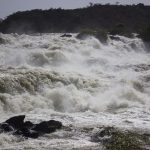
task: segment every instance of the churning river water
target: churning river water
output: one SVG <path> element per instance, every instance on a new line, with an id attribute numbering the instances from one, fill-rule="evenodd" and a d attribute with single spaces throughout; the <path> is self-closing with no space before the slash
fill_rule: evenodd
<path id="1" fill-rule="evenodd" d="M 64 129 L 58 131 L 51 134 L 47 134 L 36 139 L 26 139 L 20 138 L 7 134 L 0 134 L 0 150 L 29 150 L 74 149 L 100 149 L 101 145 L 91 141 L 91 136 L 97 131 L 99 126 L 113 126 L 122 129 L 150 131 L 150 53 L 147 52 L 142 41 L 138 38 L 129 38 L 117 36 L 113 39 L 108 39 L 107 44 L 103 44 L 93 37 L 89 37 L 85 40 L 76 39 L 76 34 L 72 34 L 70 38 L 64 37 L 60 37 L 61 34 L 17 35 L 18 34 L 0 34 L 0 115 L 0 123 L 12 116 L 26 114 L 26 119 L 36 123 L 45 120 L 54 119 L 63 122 Z"/>

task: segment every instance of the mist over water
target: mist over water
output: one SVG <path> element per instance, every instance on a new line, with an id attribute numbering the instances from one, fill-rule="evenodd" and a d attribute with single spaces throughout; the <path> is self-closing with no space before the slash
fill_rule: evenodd
<path id="1" fill-rule="evenodd" d="M 64 37 L 60 37 L 61 34 L 44 34 L 34 35 L 0 34 L 0 62 L 0 106 L 1 120 L 17 114 L 27 114 L 28 119 L 32 120 L 35 122 L 46 119 L 56 119 L 62 121 L 64 125 L 76 125 L 76 127 L 95 125 L 116 125 L 120 127 L 133 128 L 133 126 L 137 128 L 148 128 L 148 123 L 145 119 L 149 120 L 148 117 L 150 106 L 150 55 L 146 50 L 142 41 L 136 37 L 131 39 L 126 37 L 118 36 L 113 40 L 109 38 L 106 45 L 100 43 L 95 37 L 89 37 L 85 40 L 79 40 L 75 38 L 76 34 L 75 34 L 70 38 Z M 36 149 L 36 145 L 40 147 L 40 140 L 42 144 L 41 148 L 45 149 L 51 145 L 54 145 L 50 148 L 59 148 L 58 141 L 62 140 L 64 148 L 69 147 L 70 149 L 75 146 L 78 148 L 95 146 L 96 145 L 87 139 L 81 142 L 82 136 L 77 134 L 78 140 L 63 141 L 64 137 L 62 139 L 61 135 L 55 135 L 58 139 L 53 140 L 49 137 L 35 141 L 35 145 L 33 145 L 27 141 L 21 141 L 17 148 L 24 148 Z M 0 135 L 2 141 L 0 144 L 4 149 L 8 148 L 14 149 L 18 146 L 13 143 L 18 143 L 18 139 L 13 138 L 9 142 L 7 135 Z M 134 123 L 127 124 L 123 122 L 127 119 Z M 138 117 L 140 113 L 141 117 L 141 121 Z M 46 140 L 51 139 L 50 143 Z M 45 146 L 45 142 L 47 142 L 47 147 Z"/>

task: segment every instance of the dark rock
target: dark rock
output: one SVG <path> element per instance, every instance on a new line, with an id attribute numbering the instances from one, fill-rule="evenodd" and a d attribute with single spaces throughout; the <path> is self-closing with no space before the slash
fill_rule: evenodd
<path id="1" fill-rule="evenodd" d="M 33 128 L 31 129 L 40 133 L 51 133 L 55 131 L 56 131 L 57 128 L 53 126 L 49 126 L 48 122 L 46 121 L 44 121 L 38 124 Z"/>
<path id="2" fill-rule="evenodd" d="M 48 120 L 50 121 L 44 121 L 38 124 L 37 123 L 33 129 L 32 127 L 32 130 L 37 131 L 41 133 L 51 133 L 55 131 L 57 130 L 55 129 L 60 129 L 62 127 L 62 123 L 58 121 L 52 120 Z"/>
<path id="3" fill-rule="evenodd" d="M 28 121 L 24 122 L 24 127 L 30 128 L 34 127 L 34 124 L 32 122 Z"/>
<path id="4" fill-rule="evenodd" d="M 23 128 L 18 130 L 13 134 L 15 135 L 24 136 L 22 137 L 31 138 L 38 138 L 39 137 L 39 133 L 35 131 L 29 129 L 25 127 Z"/>
<path id="5" fill-rule="evenodd" d="M 70 34 L 64 34 L 59 37 L 72 37 L 72 35 Z"/>
<path id="6" fill-rule="evenodd" d="M 24 123 L 24 121 L 25 115 L 19 115 L 21 116 L 16 116 L 9 119 L 4 122 L 7 123 L 15 129 L 18 129 L 23 127 Z"/>
<path id="7" fill-rule="evenodd" d="M 2 123 L 1 125 L 0 123 L 0 128 L 1 132 L 9 132 L 14 131 L 13 127 L 11 126 L 7 123 Z"/>
<path id="8" fill-rule="evenodd" d="M 26 138 L 37 138 L 41 135 L 45 134 L 46 133 L 51 133 L 55 131 L 57 130 L 55 129 L 60 129 L 62 127 L 62 123 L 58 121 L 53 120 L 45 121 L 42 122 L 38 124 L 33 124 L 32 122 L 28 121 L 24 122 L 25 115 L 19 115 L 21 116 L 16 116 L 11 118 L 7 120 L 3 123 L 0 124 L 0 133 L 3 132 L 12 132 L 13 135 L 22 136 Z"/>
<path id="9" fill-rule="evenodd" d="M 117 41 L 120 41 L 120 38 L 118 36 L 110 35 L 109 34 L 110 39 Z"/>
<path id="10" fill-rule="evenodd" d="M 52 120 L 48 120 L 50 121 L 47 121 L 48 126 L 51 127 L 59 129 L 62 128 L 62 123 L 58 121 Z"/>

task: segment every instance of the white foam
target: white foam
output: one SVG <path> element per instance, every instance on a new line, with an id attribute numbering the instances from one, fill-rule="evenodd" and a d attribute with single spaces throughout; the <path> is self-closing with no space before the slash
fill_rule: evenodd
<path id="1" fill-rule="evenodd" d="M 0 34 L 0 35 L 6 42 L 0 45 L 0 106 L 1 120 L 3 121 L 10 116 L 27 113 L 27 118 L 32 121 L 37 122 L 47 119 L 57 119 L 63 122 L 64 126 L 70 124 L 78 128 L 73 133 L 70 140 L 66 135 L 71 134 L 66 131 L 62 132 L 58 132 L 58 135 L 52 135 L 52 137 L 46 137 L 35 140 L 25 140 L 18 141 L 13 135 L 8 141 L 8 135 L 0 135 L 2 149 L 37 149 L 37 147 L 41 149 L 52 148 L 56 148 L 61 149 L 60 145 L 65 149 L 69 147 L 68 149 L 76 148 L 81 149 L 85 149 L 91 147 L 97 147 L 97 145 L 89 141 L 90 133 L 86 136 L 79 130 L 85 126 L 95 126 L 95 127 L 103 125 L 116 126 L 121 128 L 140 129 L 145 130 L 149 129 L 149 115 L 150 103 L 149 99 L 150 95 L 150 83 L 148 79 L 150 72 L 150 54 L 145 51 L 143 42 L 136 37 L 132 39 L 120 36 L 116 36 L 117 40 L 109 39 L 105 46 L 93 37 L 81 41 L 75 38 L 76 34 L 71 34 L 74 36 L 70 38 L 61 38 L 59 34 L 26 35 L 6 34 L 7 35 Z"/>

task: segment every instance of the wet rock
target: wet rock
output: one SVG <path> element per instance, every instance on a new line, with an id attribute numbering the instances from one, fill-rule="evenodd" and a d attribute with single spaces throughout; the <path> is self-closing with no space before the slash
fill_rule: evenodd
<path id="1" fill-rule="evenodd" d="M 1 123 L 0 126 L 0 132 L 9 132 L 14 131 L 14 128 L 7 123 Z"/>
<path id="2" fill-rule="evenodd" d="M 48 121 L 44 121 L 38 124 L 33 128 L 32 129 L 32 130 L 37 131 L 44 134 L 45 133 L 51 133 L 55 131 L 57 130 L 55 129 L 60 129 L 62 127 L 62 123 L 58 121 L 52 120 Z"/>
<path id="3" fill-rule="evenodd" d="M 24 122 L 24 127 L 30 128 L 34 127 L 34 124 L 32 122 L 28 121 Z"/>
<path id="4" fill-rule="evenodd" d="M 12 132 L 12 134 L 18 136 L 22 136 L 26 138 L 37 138 L 42 135 L 47 133 L 51 133 L 57 130 L 57 129 L 61 129 L 62 125 L 62 123 L 58 121 L 52 120 L 40 122 L 39 124 L 35 124 L 29 121 L 24 122 L 25 116 L 26 115 L 19 115 L 21 116 L 16 116 L 11 118 L 0 124 L 0 133 L 5 132 Z"/>
<path id="5" fill-rule="evenodd" d="M 70 34 L 64 34 L 59 37 L 72 37 L 72 35 Z"/>
<path id="6" fill-rule="evenodd" d="M 49 127 L 53 127 L 58 129 L 62 128 L 62 123 L 58 121 L 52 120 L 48 121 L 47 122 L 49 126 Z"/>
<path id="7" fill-rule="evenodd" d="M 5 122 L 11 126 L 15 129 L 18 129 L 23 127 L 24 123 L 25 115 L 19 115 L 21 116 L 16 116 L 9 119 L 5 121 Z"/>
<path id="8" fill-rule="evenodd" d="M 120 41 L 120 38 L 118 36 L 110 35 L 109 34 L 110 39 L 117 41 Z"/>
<path id="9" fill-rule="evenodd" d="M 39 133 L 36 131 L 31 130 L 25 127 L 21 129 L 20 129 L 15 132 L 14 131 L 14 135 L 26 137 L 24 138 L 38 138 L 39 137 Z"/>

